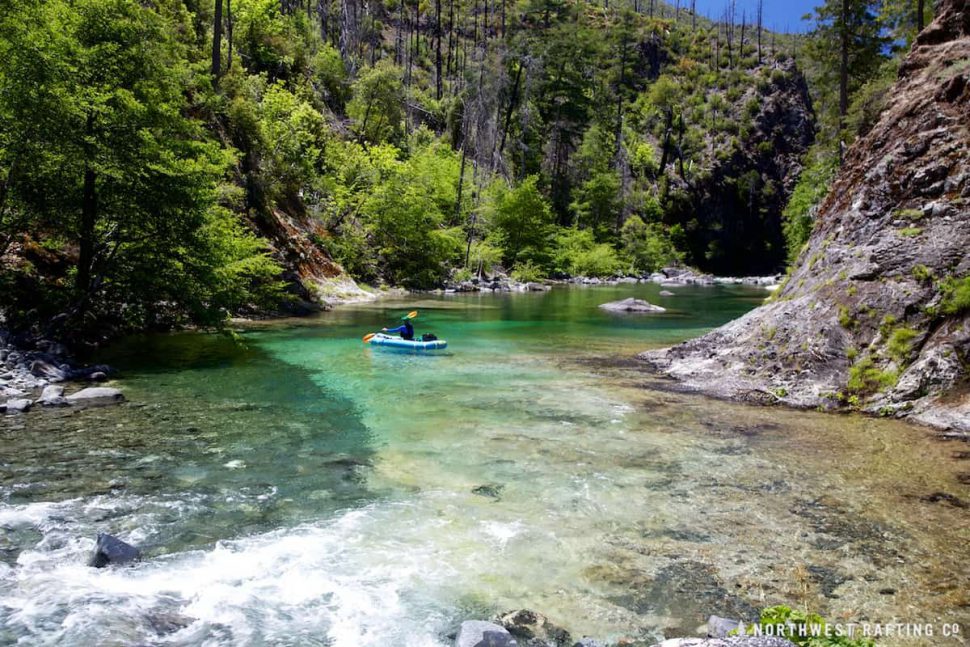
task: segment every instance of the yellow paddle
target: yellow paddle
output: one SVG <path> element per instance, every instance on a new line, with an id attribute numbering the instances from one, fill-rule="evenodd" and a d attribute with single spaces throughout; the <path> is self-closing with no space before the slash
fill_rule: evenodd
<path id="1" fill-rule="evenodd" d="M 369 333 L 362 338 L 363 343 L 369 343 L 370 341 L 377 333 Z M 418 315 L 418 311 L 410 311 L 406 316 L 407 319 L 415 319 Z"/>

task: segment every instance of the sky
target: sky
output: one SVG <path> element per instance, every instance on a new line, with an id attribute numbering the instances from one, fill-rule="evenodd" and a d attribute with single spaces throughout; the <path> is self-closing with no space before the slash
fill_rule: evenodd
<path id="1" fill-rule="evenodd" d="M 779 31 L 804 32 L 810 28 L 809 23 L 800 19 L 807 13 L 811 13 L 813 9 L 822 0 L 764 0 L 764 21 L 767 28 Z M 697 7 L 698 13 L 711 17 L 718 18 L 723 14 L 727 0 L 697 0 Z M 757 0 L 737 0 L 737 12 L 739 22 L 742 9 L 746 10 L 749 16 L 756 15 Z M 690 0 L 685 0 L 688 5 Z M 673 4 L 671 0 L 667 2 Z"/>

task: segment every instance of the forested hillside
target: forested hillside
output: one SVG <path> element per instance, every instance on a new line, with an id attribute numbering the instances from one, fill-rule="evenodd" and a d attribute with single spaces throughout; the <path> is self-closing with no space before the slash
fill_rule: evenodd
<path id="1" fill-rule="evenodd" d="M 760 8 L 752 17 L 729 2 L 717 23 L 695 14 L 688 4 L 647 1 L 591 3 L 553 0 L 304 0 L 36 0 L 5 5 L 0 16 L 0 247 L 9 324 L 42 324 L 48 333 L 217 323 L 229 313 L 317 300 L 340 288 L 341 267 L 359 282 L 423 288 L 502 269 L 523 280 L 549 276 L 645 273 L 678 261 L 728 275 L 780 271 L 811 230 L 812 210 L 838 163 L 839 141 L 871 125 L 894 72 L 887 42 L 904 47 L 916 10 L 857 2 L 823 4 L 816 32 L 806 40 L 765 31 Z M 800 170 L 816 136 L 816 114 L 796 57 L 807 62 L 823 134 L 808 155 L 809 173 Z M 851 30 L 846 47 L 830 47 Z M 852 17 L 828 7 L 852 6 Z"/>

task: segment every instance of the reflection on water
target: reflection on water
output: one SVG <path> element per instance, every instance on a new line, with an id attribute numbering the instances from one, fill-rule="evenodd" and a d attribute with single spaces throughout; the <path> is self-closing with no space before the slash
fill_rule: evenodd
<path id="1" fill-rule="evenodd" d="M 122 368 L 129 404 L 117 408 L 44 412 L 4 420 L 0 432 L 0 643 L 139 644 L 445 645 L 457 621 L 507 608 L 535 607 L 578 635 L 657 637 L 692 634 L 709 613 L 748 616 L 766 605 L 787 601 L 848 621 L 961 622 L 970 627 L 969 511 L 955 506 L 970 497 L 957 475 L 970 470 L 954 445 L 935 441 L 923 430 L 887 421 L 746 407 L 658 390 L 624 358 L 643 348 L 694 335 L 751 308 L 765 293 L 741 289 L 678 289 L 678 296 L 661 300 L 652 285 L 620 289 L 565 289 L 546 294 L 440 299 L 422 303 L 417 327 L 449 340 L 449 352 L 435 357 L 382 352 L 362 346 L 359 336 L 385 325 L 413 303 L 341 309 L 315 320 L 254 326 L 236 342 L 220 336 L 180 335 L 129 340 L 104 358 Z M 82 565 L 97 531 L 110 531 L 145 548 L 149 558 L 133 568 L 95 571 Z M 635 295 L 672 309 L 661 317 L 614 317 L 596 309 L 604 301 Z"/>

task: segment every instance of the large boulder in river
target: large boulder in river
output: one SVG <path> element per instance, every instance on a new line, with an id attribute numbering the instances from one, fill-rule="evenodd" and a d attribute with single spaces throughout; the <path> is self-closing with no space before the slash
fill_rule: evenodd
<path id="1" fill-rule="evenodd" d="M 125 400 L 122 392 L 118 389 L 107 387 L 90 387 L 77 392 L 66 397 L 67 401 L 72 404 L 78 404 L 90 406 L 94 406 L 119 403 Z"/>
<path id="2" fill-rule="evenodd" d="M 517 647 L 518 643 L 504 627 L 490 622 L 482 621 L 464 621 L 461 626 L 453 647 Z"/>
<path id="3" fill-rule="evenodd" d="M 138 560 L 141 556 L 141 552 L 133 546 L 111 535 L 104 533 L 99 533 L 94 551 L 89 561 L 89 566 L 97 568 L 103 568 L 109 565 L 124 565 Z"/>
<path id="4" fill-rule="evenodd" d="M 661 313 L 666 311 L 666 309 L 643 300 L 632 298 L 628 298 L 623 300 L 602 304 L 598 307 L 611 312 L 628 313 Z"/>

